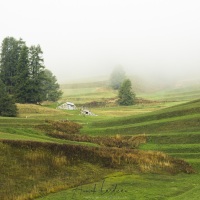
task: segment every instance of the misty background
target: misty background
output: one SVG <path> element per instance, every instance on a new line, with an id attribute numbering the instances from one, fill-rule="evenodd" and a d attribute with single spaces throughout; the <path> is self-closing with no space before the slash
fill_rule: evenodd
<path id="1" fill-rule="evenodd" d="M 97 79 L 99 77 L 108 78 L 116 65 L 122 65 L 127 75 L 132 75 L 155 81 L 168 82 L 183 80 L 191 80 L 200 81 L 200 1 L 198 0 L 72 0 L 16 0 L 0 0 L 0 42 L 9 35 L 17 39 L 21 38 L 26 41 L 28 46 L 40 44 L 44 54 L 44 61 L 46 68 L 51 70 L 57 78 L 59 83 L 66 83 L 72 81 L 76 81 L 93 77 Z"/>

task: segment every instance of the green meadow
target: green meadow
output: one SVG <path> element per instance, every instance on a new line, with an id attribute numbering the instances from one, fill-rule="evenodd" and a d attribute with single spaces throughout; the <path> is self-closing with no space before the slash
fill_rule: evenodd
<path id="1" fill-rule="evenodd" d="M 134 200 L 147 199 L 154 200 L 167 199 L 172 200 L 187 199 L 198 200 L 200 195 L 200 90 L 196 87 L 168 90 L 152 93 L 138 93 L 136 98 L 143 99 L 132 106 L 120 106 L 116 105 L 117 92 L 110 89 L 105 82 L 94 82 L 96 83 L 73 84 L 63 85 L 62 89 L 64 93 L 59 103 L 44 102 L 43 105 L 27 105 L 18 104 L 19 114 L 16 118 L 0 117 L 0 199 L 15 200 L 36 199 L 40 200 L 89 199 L 127 199 Z M 81 125 L 79 132 L 74 134 L 63 133 L 61 127 L 65 121 L 70 121 Z M 79 109 L 70 111 L 57 109 L 57 105 L 67 101 L 75 103 Z M 90 110 L 97 116 L 85 116 L 80 114 L 81 106 Z"/>

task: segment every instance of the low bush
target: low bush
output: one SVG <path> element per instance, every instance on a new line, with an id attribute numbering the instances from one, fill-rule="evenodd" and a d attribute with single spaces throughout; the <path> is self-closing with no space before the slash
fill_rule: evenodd
<path id="1" fill-rule="evenodd" d="M 132 149 L 138 148 L 140 144 L 142 144 L 146 143 L 147 139 L 146 135 L 144 134 L 139 135 L 135 136 L 123 136 L 119 135 L 119 134 L 113 137 L 94 137 L 86 135 L 70 134 L 66 134 L 62 132 L 50 132 L 47 134 L 53 137 L 69 140 L 73 141 L 82 142 L 89 142 L 98 144 L 102 146 L 110 147 L 127 148 L 134 148 Z"/>
<path id="2" fill-rule="evenodd" d="M 65 120 L 61 121 L 45 120 L 46 123 L 44 124 L 39 125 L 36 127 L 43 131 L 47 133 L 48 134 L 66 134 L 77 134 L 81 131 L 79 130 L 83 127 L 79 124 L 71 121 Z"/>
<path id="3" fill-rule="evenodd" d="M 156 151 L 146 151 L 131 149 L 104 147 L 93 147 L 77 145 L 72 145 L 49 143 L 45 143 L 26 141 L 19 141 L 5 140 L 1 142 L 8 144 L 13 147 L 30 149 L 34 151 L 41 148 L 45 149 L 45 151 L 50 152 L 54 154 L 59 155 L 59 161 L 54 161 L 53 162 L 55 166 L 57 162 L 60 163 L 64 163 L 77 164 L 82 161 L 86 161 L 94 164 L 98 164 L 104 167 L 115 168 L 121 168 L 127 165 L 135 165 L 143 172 L 152 172 L 156 173 L 163 172 L 167 172 L 173 174 L 181 172 L 188 173 L 194 173 L 192 166 L 183 160 L 174 158 L 164 153 Z M 64 155 L 68 160 L 62 159 Z M 34 158 L 35 161 L 35 155 Z"/>

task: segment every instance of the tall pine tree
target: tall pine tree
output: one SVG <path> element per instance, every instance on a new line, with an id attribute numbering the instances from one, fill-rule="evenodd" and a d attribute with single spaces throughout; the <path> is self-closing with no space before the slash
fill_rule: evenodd
<path id="1" fill-rule="evenodd" d="M 57 101 L 62 95 L 62 90 L 61 92 L 60 87 L 58 83 L 57 84 L 57 80 L 56 78 L 50 70 L 45 69 L 44 74 L 45 72 L 45 78 L 42 85 L 43 87 L 43 98 L 44 100 L 53 101 Z"/>
<path id="2" fill-rule="evenodd" d="M 30 101 L 31 85 L 30 79 L 29 62 L 29 57 L 28 59 L 29 52 L 28 47 L 25 45 L 24 45 L 21 50 L 17 66 L 16 84 L 15 89 L 15 97 L 17 102 L 22 103 L 27 103 Z"/>
<path id="3" fill-rule="evenodd" d="M 15 117 L 17 114 L 17 108 L 15 103 L 11 95 L 9 95 L 6 91 L 6 90 L 5 86 L 1 80 L 0 78 L 0 116 L 13 117 Z"/>
<path id="4" fill-rule="evenodd" d="M 40 46 L 39 45 L 37 46 L 31 46 L 29 50 L 29 67 L 30 73 L 31 91 L 30 97 L 31 99 L 31 103 L 41 102 L 43 100 L 42 96 L 43 97 L 42 83 L 43 83 L 45 78 L 44 71 L 44 67 L 42 55 L 43 53 Z"/>
<path id="5" fill-rule="evenodd" d="M 130 80 L 129 79 L 125 79 L 122 84 L 119 90 L 119 92 L 118 97 L 119 97 L 118 101 L 119 105 L 123 105 L 127 106 L 129 105 L 133 105 L 135 100 L 135 95 L 132 90 L 132 85 Z"/>
<path id="6" fill-rule="evenodd" d="M 118 66 L 116 66 L 113 71 L 110 77 L 110 85 L 114 90 L 118 90 L 120 87 L 126 76 L 125 75 L 125 71 L 124 71 L 122 66 L 120 65 Z"/>
<path id="7" fill-rule="evenodd" d="M 15 38 L 11 37 L 7 37 L 3 40 L 1 48 L 0 61 L 0 77 L 6 87 L 6 91 L 10 94 L 12 94 L 15 92 L 14 90 L 16 82 L 17 67 L 21 49 L 25 42 L 20 39 L 21 40 L 16 40 Z"/>

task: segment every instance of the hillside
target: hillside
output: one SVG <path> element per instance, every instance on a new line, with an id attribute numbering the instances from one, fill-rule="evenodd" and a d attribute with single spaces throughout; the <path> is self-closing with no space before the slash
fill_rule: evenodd
<path id="1" fill-rule="evenodd" d="M 164 174 L 157 174 L 119 173 L 115 173 L 115 175 L 107 176 L 105 179 L 105 188 L 113 188 L 114 185 L 124 191 L 121 193 L 114 193 L 114 195 L 118 195 L 119 198 L 130 199 L 133 197 L 136 199 L 170 199 L 174 200 L 183 199 L 198 199 L 200 184 L 199 186 L 200 158 L 200 136 L 200 117 L 199 115 L 200 99 L 194 101 L 188 102 L 140 115 L 135 115 L 124 117 L 117 117 L 113 119 L 96 121 L 91 123 L 84 127 L 83 132 L 92 135 L 114 135 L 117 133 L 123 135 L 136 135 L 141 132 L 146 133 L 147 139 L 147 143 L 141 145 L 140 149 L 144 150 L 163 151 L 176 158 L 181 158 L 189 162 L 194 167 L 196 174 L 190 176 L 182 174 L 171 176 Z M 102 181 L 91 184 L 84 184 L 82 187 L 82 193 L 75 193 L 77 199 L 84 199 L 84 195 L 89 199 L 99 198 L 97 199 L 113 198 L 113 193 L 108 193 L 103 196 L 99 191 L 102 185 Z M 56 198 L 61 199 L 65 197 L 72 197 L 74 194 L 74 190 L 68 190 L 51 195 L 46 198 L 41 198 L 41 200 L 52 200 Z M 97 192 L 93 193 L 85 193 L 95 186 L 97 187 Z M 76 190 L 80 189 L 79 187 L 75 187 Z"/>
<path id="2" fill-rule="evenodd" d="M 144 98 L 147 98 L 152 100 L 156 100 L 173 101 L 191 101 L 200 98 L 200 85 L 199 83 L 197 84 L 187 85 L 183 87 L 184 86 L 178 86 L 175 84 L 169 88 L 162 89 L 154 93 L 149 93 L 151 94 L 144 93 L 140 95 Z"/>
<path id="3" fill-rule="evenodd" d="M 152 112 L 139 115 L 135 115 L 124 117 L 114 117 L 116 119 L 96 120 L 85 127 L 82 132 L 93 135 L 112 135 L 118 133 L 125 135 L 136 135 L 141 132 L 146 134 L 147 138 L 147 143 L 140 146 L 140 149 L 147 151 L 163 151 L 175 158 L 181 158 L 189 162 L 194 167 L 196 174 L 190 176 L 182 174 L 171 176 L 164 174 L 155 174 L 121 173 L 119 172 L 105 178 L 105 188 L 113 189 L 116 186 L 122 190 L 122 193 L 107 193 L 104 197 L 100 191 L 99 191 L 102 185 L 102 181 L 96 182 L 92 184 L 86 184 L 82 186 L 82 193 L 74 193 L 74 189 L 61 192 L 48 196 L 48 198 L 41 198 L 40 200 L 48 199 L 49 200 L 66 198 L 70 198 L 74 196 L 78 199 L 84 199 L 85 195 L 89 199 L 99 198 L 97 199 L 113 198 L 113 195 L 117 194 L 119 198 L 128 199 L 132 199 L 133 196 L 136 199 L 167 199 L 175 200 L 182 199 L 198 199 L 200 186 L 199 183 L 200 157 L 199 153 L 200 149 L 200 141 L 199 137 L 200 131 L 200 121 L 199 110 L 200 100 L 198 99 L 193 101 L 172 106 Z M 89 190 L 95 186 L 98 190 L 94 193 L 85 192 Z M 75 190 L 81 189 L 79 187 L 75 187 Z"/>
<path id="4" fill-rule="evenodd" d="M 137 199 L 179 199 L 180 194 L 187 199 L 198 196 L 199 181 L 200 143 L 199 135 L 200 131 L 200 100 L 172 102 L 163 101 L 148 101 L 127 107 L 119 107 L 114 105 L 98 107 L 90 107 L 97 116 L 81 116 L 79 110 L 67 111 L 55 109 L 57 105 L 49 102 L 43 105 L 34 105 L 18 104 L 19 114 L 17 118 L 0 117 L 0 149 L 1 171 L 0 182 L 2 186 L 0 192 L 1 199 L 31 199 L 51 193 L 66 189 L 60 193 L 41 198 L 42 199 L 62 199 L 66 197 L 72 197 L 74 188 L 81 186 L 87 190 L 95 185 L 100 187 L 102 180 L 106 180 L 106 188 L 113 188 L 113 184 L 124 189 L 125 193 L 117 194 L 121 197 L 129 200 L 133 196 Z M 115 92 L 104 86 L 96 85 L 90 86 L 86 85 L 82 88 L 66 88 L 62 101 L 69 99 L 81 103 L 111 99 L 116 96 Z M 76 199 L 92 199 L 96 198 L 100 199 L 111 198 L 110 193 L 104 196 L 100 193 L 87 193 L 83 192 L 82 196 L 79 192 Z M 81 124 L 80 133 L 71 134 L 61 127 L 69 121 Z M 145 192 L 142 188 L 148 188 Z"/>
<path id="5" fill-rule="evenodd" d="M 145 133 L 148 138 L 148 144 L 143 145 L 142 149 L 155 150 L 163 151 L 182 158 L 197 158 L 192 160 L 194 163 L 199 162 L 200 154 L 199 155 L 200 149 L 200 139 L 199 135 L 200 127 L 200 99 L 166 108 L 156 111 L 140 115 L 130 116 L 121 118 L 119 117 L 108 121 L 104 120 L 98 122 L 94 122 L 89 125 L 83 129 L 83 132 L 96 135 L 113 135 L 117 134 L 126 135 L 136 135 L 141 133 Z"/>
<path id="6" fill-rule="evenodd" d="M 200 100 L 197 100 L 190 102 L 179 105 L 174 106 L 156 111 L 140 115 L 131 116 L 120 118 L 115 118 L 108 121 L 104 120 L 94 123 L 90 124 L 86 130 L 88 132 L 94 132 L 95 136 L 97 134 L 127 134 L 154 133 L 157 131 L 162 132 L 175 130 L 178 131 L 188 130 L 188 127 L 193 130 L 199 130 L 200 106 Z"/>

